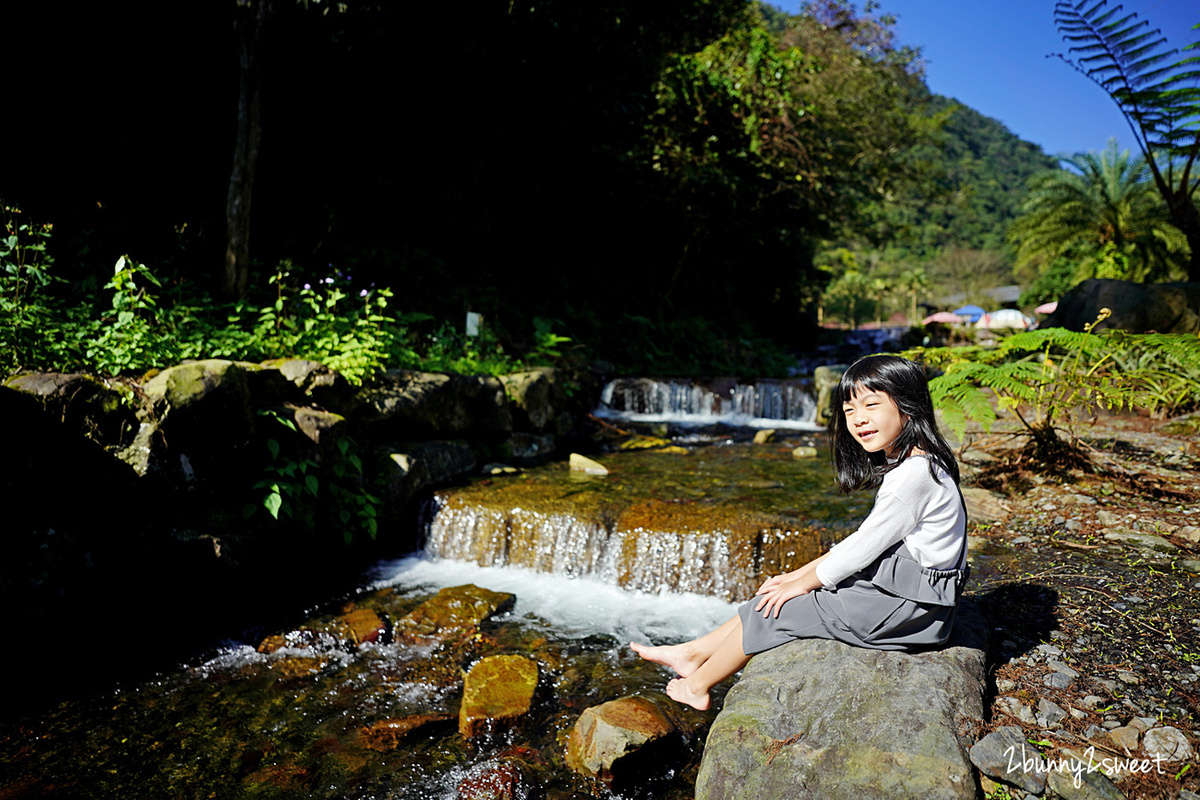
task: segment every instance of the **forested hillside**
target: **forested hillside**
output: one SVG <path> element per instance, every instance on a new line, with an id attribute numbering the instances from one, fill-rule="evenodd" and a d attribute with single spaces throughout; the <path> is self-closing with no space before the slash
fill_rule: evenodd
<path id="1" fill-rule="evenodd" d="M 635 370 L 649 364 L 676 370 L 777 369 L 765 354 L 810 346 L 820 306 L 833 307 L 848 265 L 875 284 L 873 313 L 909 302 L 900 276 L 926 269 L 922 293 L 952 285 L 952 261 L 976 276 L 981 258 L 1005 281 L 1004 234 L 1027 175 L 1050 161 L 990 119 L 927 92 L 917 51 L 895 46 L 889 21 L 839 2 L 821 2 L 799 17 L 743 0 L 692 0 L 667 6 L 634 2 L 580 4 L 566 0 L 411 6 L 364 2 L 186 3 L 153 7 L 160 35 L 129 49 L 116 46 L 147 10 L 132 5 L 81 10 L 65 23 L 40 4 L 12 12 L 13 63 L 30 76 L 0 134 L 11 158 L 0 180 L 8 225 L 33 224 L 62 283 L 18 282 L 4 311 L 17 325 L 32 302 L 53 305 L 12 365 L 38 366 L 37 332 L 65 308 L 99 329 L 115 302 L 102 288 L 125 252 L 163 282 L 158 308 L 183 297 L 219 312 L 224 298 L 256 309 L 330 280 L 349 298 L 391 287 L 390 314 L 408 354 L 431 346 L 443 321 L 458 327 L 466 311 L 480 312 L 502 345 L 521 353 L 551 328 L 595 356 Z M 223 274 L 237 237 L 248 237 L 247 284 L 231 296 Z M 167 313 L 138 311 L 166 342 L 178 338 Z M 59 350 L 53 358 L 88 367 L 87 355 Z M 234 208 L 247 211 L 235 238 Z M 231 190 L 231 165 L 243 171 Z"/>

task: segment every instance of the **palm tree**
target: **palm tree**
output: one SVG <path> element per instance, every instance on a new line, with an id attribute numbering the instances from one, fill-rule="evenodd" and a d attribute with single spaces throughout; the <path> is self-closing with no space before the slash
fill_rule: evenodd
<path id="1" fill-rule="evenodd" d="M 917 299 L 918 293 L 929 290 L 931 284 L 928 274 L 922 266 L 904 271 L 900 278 L 900 285 L 909 295 L 910 304 L 909 317 L 909 325 L 917 325 Z"/>
<path id="2" fill-rule="evenodd" d="M 1071 249 L 1088 255 L 1077 278 L 1092 277 L 1102 270 L 1106 276 L 1145 281 L 1160 279 L 1186 267 L 1187 239 L 1170 222 L 1165 205 L 1149 177 L 1144 157 L 1131 158 L 1128 150 L 1119 152 L 1112 138 L 1104 151 L 1079 154 L 1063 160 L 1071 169 L 1047 170 L 1031 178 L 1029 193 L 1021 207 L 1022 215 L 1010 226 L 1009 239 L 1017 244 L 1017 265 L 1047 265 Z M 1115 265 L 1123 265 L 1124 274 L 1112 274 Z"/>

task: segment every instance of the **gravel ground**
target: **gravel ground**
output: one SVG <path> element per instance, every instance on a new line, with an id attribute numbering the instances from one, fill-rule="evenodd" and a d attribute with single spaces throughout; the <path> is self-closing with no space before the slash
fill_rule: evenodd
<path id="1" fill-rule="evenodd" d="M 1171 426 L 1136 417 L 1107 417 L 1081 433 L 1098 469 L 1050 476 L 1007 469 L 1004 458 L 1017 441 L 1008 435 L 968 436 L 961 452 L 966 490 L 973 506 L 971 597 L 983 607 L 992 626 L 989 649 L 991 672 L 990 720 L 977 732 L 972 757 L 983 773 L 1006 781 L 982 780 L 984 793 L 990 798 L 1055 797 L 1200 798 L 1200 561 L 1200 448 L 1195 435 L 1166 433 Z M 984 764 L 1004 742 L 1021 741 L 1052 770 L 1024 782 Z M 1078 780 L 1053 768 L 1081 756 L 1087 759 Z"/>

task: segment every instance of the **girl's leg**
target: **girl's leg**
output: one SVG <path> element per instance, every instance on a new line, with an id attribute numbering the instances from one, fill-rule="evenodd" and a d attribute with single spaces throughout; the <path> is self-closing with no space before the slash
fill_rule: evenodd
<path id="1" fill-rule="evenodd" d="M 666 688 L 667 695 L 677 701 L 705 711 L 710 705 L 710 691 L 714 686 L 733 675 L 744 667 L 749 660 L 742 647 L 742 627 L 739 617 L 734 617 L 731 626 L 726 635 L 707 659 L 702 662 L 691 674 L 669 682 Z M 728 627 L 724 624 L 720 630 Z"/>
<path id="2" fill-rule="evenodd" d="M 740 618 L 735 616 L 716 629 L 702 637 L 678 645 L 658 646 L 648 646 L 631 642 L 630 646 L 638 655 L 647 660 L 667 666 L 683 677 L 687 677 L 712 656 L 724 640 L 736 629 L 740 650 L 741 630 Z"/>

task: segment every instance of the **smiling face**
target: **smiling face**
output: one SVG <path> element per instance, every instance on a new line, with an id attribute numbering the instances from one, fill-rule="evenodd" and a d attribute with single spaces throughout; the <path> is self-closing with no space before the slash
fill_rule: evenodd
<path id="1" fill-rule="evenodd" d="M 902 431 L 904 423 L 904 417 L 891 397 L 884 392 L 861 389 L 856 391 L 852 397 L 842 405 L 847 429 L 857 442 L 869 453 L 884 451 L 884 455 L 890 455 L 890 448 Z"/>

